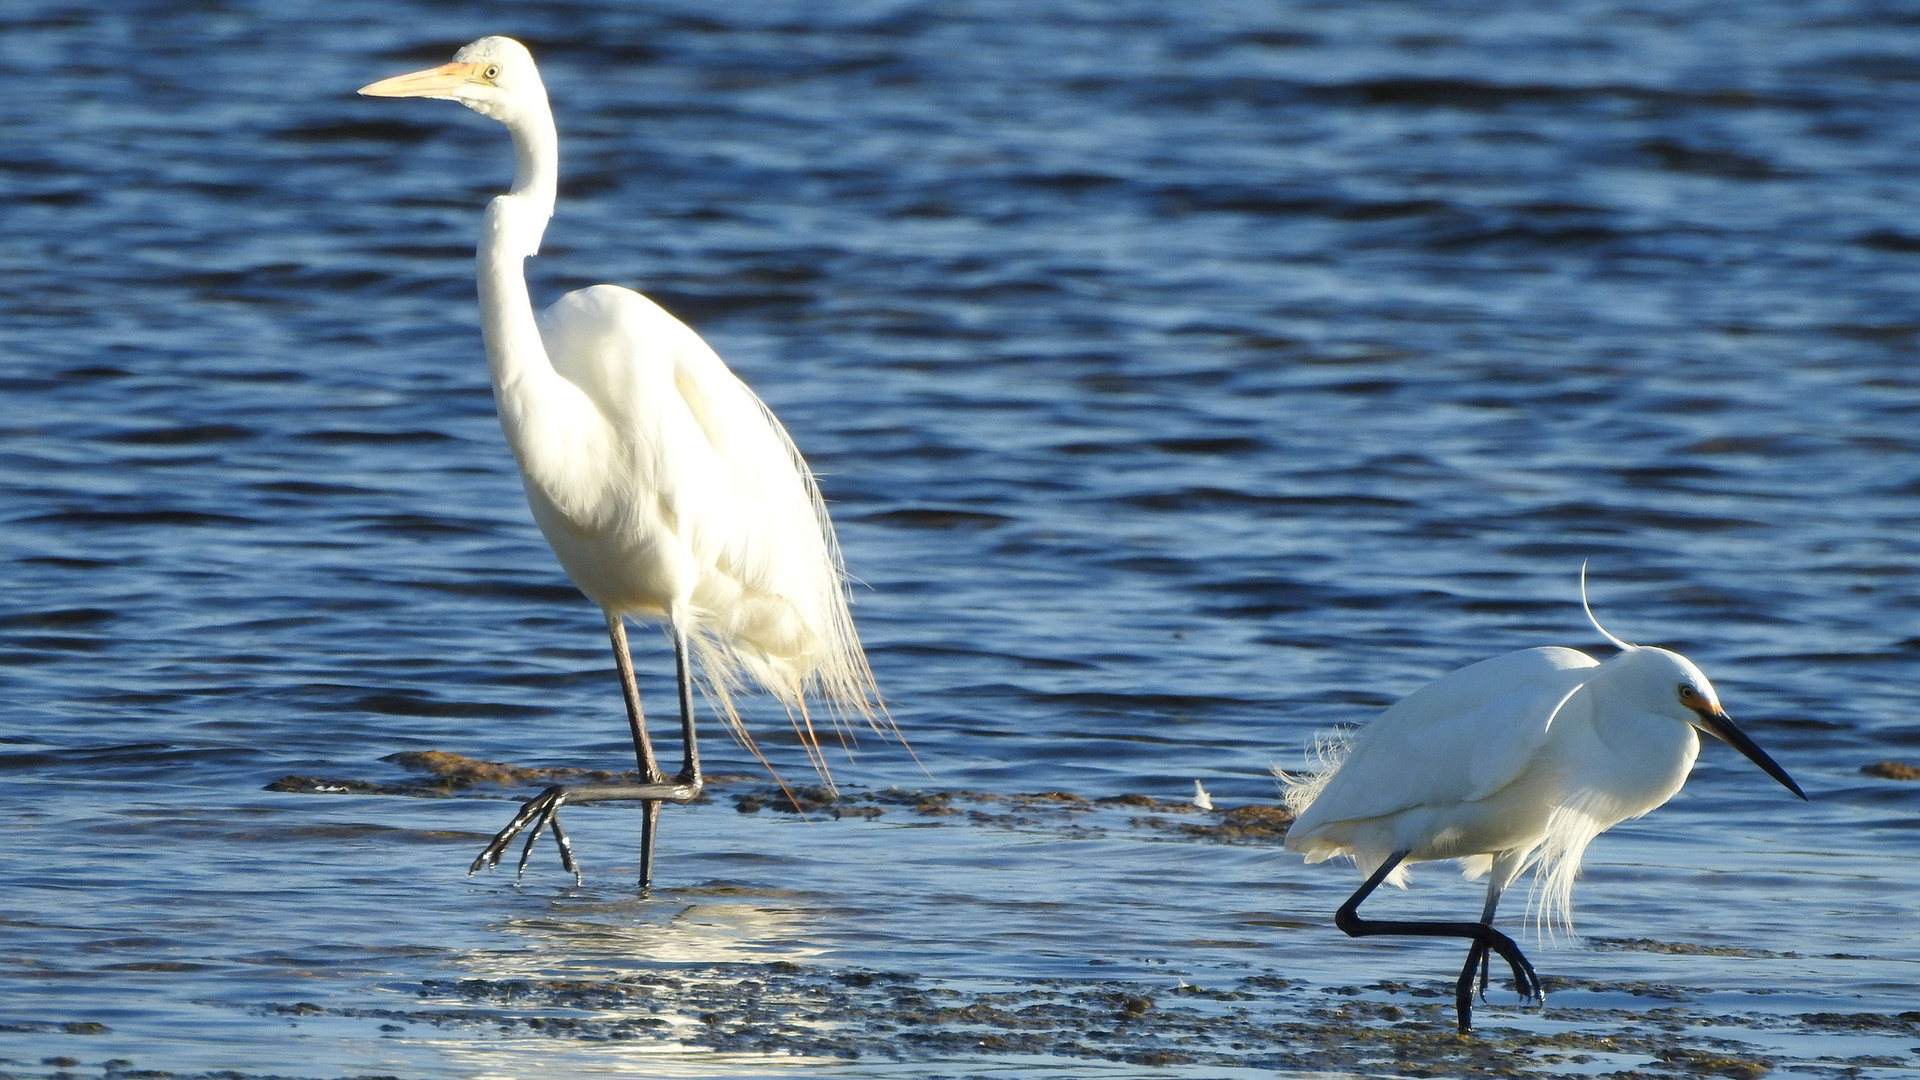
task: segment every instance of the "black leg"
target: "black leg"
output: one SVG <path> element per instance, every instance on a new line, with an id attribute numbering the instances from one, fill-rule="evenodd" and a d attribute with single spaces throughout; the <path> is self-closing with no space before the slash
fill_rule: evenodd
<path id="1" fill-rule="evenodd" d="M 678 778 L 681 784 L 690 786 L 697 791 L 703 786 L 696 733 L 691 672 L 687 639 L 684 630 L 677 624 L 671 628 L 675 653 L 677 685 L 681 715 L 683 742 L 683 762 Z"/>
<path id="2" fill-rule="evenodd" d="M 638 764 L 644 783 L 660 784 L 665 778 L 658 765 L 647 730 L 623 619 L 619 613 L 607 612 L 607 623 L 621 683 Z M 641 841 L 639 885 L 643 890 L 650 886 L 659 811 L 659 802 L 650 801 L 643 807 L 643 825 Z"/>
<path id="3" fill-rule="evenodd" d="M 1471 1031 L 1472 972 L 1487 951 L 1495 952 L 1508 962 L 1514 973 L 1517 988 L 1523 998 L 1533 998 L 1539 994 L 1539 983 L 1531 965 L 1511 938 L 1483 923 L 1389 921 L 1361 919 L 1357 914 L 1358 907 L 1407 856 L 1405 851 L 1390 856 L 1336 912 L 1335 925 L 1349 936 L 1406 935 L 1457 937 L 1470 939 L 1474 944 L 1469 952 L 1468 963 L 1456 985 L 1456 1002 L 1459 1031 Z"/>
<path id="4" fill-rule="evenodd" d="M 1482 925 L 1490 928 L 1505 888 L 1518 870 L 1508 868 L 1517 866 L 1525 854 L 1508 852 L 1498 857 L 1489 874 L 1487 895 L 1480 921 Z M 1532 1000 L 1544 1005 L 1544 992 L 1529 963 L 1524 969 L 1510 962 L 1515 990 L 1525 1001 Z M 1484 1001 L 1490 979 L 1489 975 L 1491 952 L 1484 948 L 1480 948 L 1479 997 Z"/>
<path id="5" fill-rule="evenodd" d="M 645 724 L 645 719 L 622 617 L 608 612 L 607 622 L 618 673 L 621 680 L 624 700 L 638 765 L 643 778 L 648 783 L 659 783 L 664 777 L 658 766 Z"/>
<path id="6" fill-rule="evenodd" d="M 1465 1032 L 1470 1030 L 1471 1009 L 1475 995 L 1475 976 L 1479 975 L 1480 995 L 1483 1000 L 1486 983 L 1486 971 L 1490 955 L 1486 945 L 1476 939 L 1470 947 L 1465 964 L 1456 983 L 1455 991 L 1456 1007 L 1460 1031 Z"/>
<path id="7" fill-rule="evenodd" d="M 650 889 L 655 850 L 655 842 L 660 811 L 660 803 L 656 801 L 648 801 L 643 806 L 643 828 L 641 840 L 641 859 L 638 882 L 639 889 L 644 892 Z"/>
<path id="8" fill-rule="evenodd" d="M 494 837 L 470 866 L 470 874 L 484 867 L 497 867 L 512 841 L 524 830 L 529 832 L 518 867 L 523 874 L 535 843 L 546 830 L 552 829 L 564 868 L 581 880 L 568 838 L 559 825 L 558 813 L 565 804 L 600 801 L 639 801 L 644 802 L 640 881 L 642 890 L 650 885 L 659 809 L 662 802 L 688 803 L 699 796 L 700 788 L 697 750 L 692 748 L 691 694 L 684 637 L 676 631 L 676 656 L 679 661 L 683 732 L 688 736 L 689 758 L 680 778 L 669 782 L 661 771 L 649 739 L 622 617 L 609 611 L 606 621 L 623 690 L 630 730 L 643 783 L 553 786 L 526 802 L 510 823 Z"/>
<path id="9" fill-rule="evenodd" d="M 683 739 L 683 763 L 675 782 L 697 796 L 703 785 L 695 730 L 688 646 L 684 630 L 677 624 L 670 626 L 675 653 L 677 686 Z M 639 882 L 642 892 L 650 889 L 657 828 L 661 805 L 657 800 L 645 804 L 642 843 L 642 859 Z M 656 783 L 665 780 L 656 763 L 651 760 L 651 749 L 649 744 L 645 751 L 648 756 L 649 782 Z M 629 690 L 629 699 L 637 709 L 638 699 L 630 667 L 622 673 Z M 636 741 L 637 748 L 645 744 Z"/>

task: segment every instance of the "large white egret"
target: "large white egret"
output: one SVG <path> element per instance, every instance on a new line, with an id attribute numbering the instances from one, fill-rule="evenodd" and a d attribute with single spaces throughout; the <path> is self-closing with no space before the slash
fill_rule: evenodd
<path id="1" fill-rule="evenodd" d="M 531 513 L 572 581 L 604 610 L 643 783 L 553 786 L 528 802 L 472 864 L 495 866 L 517 833 L 530 826 L 520 869 L 544 829 L 552 827 L 564 867 L 579 874 L 556 814 L 568 802 L 643 800 L 640 884 L 650 884 L 659 804 L 694 800 L 703 784 L 696 738 L 691 664 L 695 661 L 722 719 L 747 747 L 753 746 L 734 709 L 731 694 L 751 681 L 785 705 L 815 766 L 829 783 L 808 703 L 824 702 L 836 722 L 857 716 L 884 733 L 891 729 L 851 620 L 839 550 L 814 478 L 778 420 L 696 333 L 639 293 L 609 284 L 568 293 L 536 316 L 524 278 L 524 259 L 537 253 L 555 204 L 558 140 L 545 88 L 528 49 L 511 38 L 490 35 L 465 46 L 445 65 L 374 82 L 361 95 L 450 99 L 505 124 L 512 138 L 516 170 L 512 190 L 491 200 L 483 217 L 476 262 L 483 334 L 500 422 L 518 464 Z M 658 766 L 647 732 L 624 628 L 624 616 L 663 621 L 674 645 L 683 749 L 682 769 L 669 780 Z"/>
<path id="2" fill-rule="evenodd" d="M 1312 864 L 1340 854 L 1352 858 L 1366 880 L 1336 913 L 1336 926 L 1350 936 L 1417 935 L 1460 937 L 1473 941 L 1455 989 L 1459 1030 L 1470 1031 L 1475 970 L 1484 991 L 1489 950 L 1507 961 L 1523 1000 L 1542 997 L 1538 976 L 1512 939 L 1490 926 L 1502 891 L 1531 864 L 1548 914 L 1568 921 L 1571 886 L 1587 844 L 1608 827 L 1661 806 L 1682 787 L 1699 751 L 1698 728 L 1728 743 L 1803 800 L 1807 797 L 1788 774 L 1733 723 L 1705 675 L 1689 659 L 1665 649 L 1635 646 L 1612 636 L 1594 620 L 1595 628 L 1622 651 L 1604 664 L 1573 648 L 1528 648 L 1474 664 L 1428 684 L 1389 708 L 1357 732 L 1331 769 L 1286 779 L 1288 804 L 1298 813 L 1284 844 Z M 1409 863 L 1460 858 L 1468 877 L 1488 876 L 1485 904 L 1479 922 L 1411 922 L 1361 919 L 1356 909 L 1383 881 L 1404 887 Z"/>

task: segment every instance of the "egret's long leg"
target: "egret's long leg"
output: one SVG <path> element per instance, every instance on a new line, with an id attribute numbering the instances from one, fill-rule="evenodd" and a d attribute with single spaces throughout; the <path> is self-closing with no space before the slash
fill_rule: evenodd
<path id="1" fill-rule="evenodd" d="M 1336 912 L 1335 925 L 1349 936 L 1412 935 L 1470 938 L 1477 950 L 1497 952 L 1512 968 L 1522 997 L 1534 997 L 1538 992 L 1539 983 L 1531 965 L 1511 938 L 1483 923 L 1392 921 L 1361 919 L 1356 909 L 1408 855 L 1405 850 L 1390 856 Z M 1464 1033 L 1471 1030 L 1471 978 L 1463 978 L 1456 986 L 1456 1005 L 1459 1030 Z M 1470 948 L 1467 972 L 1471 972 L 1479 959 Z"/>
<path id="2" fill-rule="evenodd" d="M 1489 971 L 1491 954 L 1484 944 L 1477 940 L 1470 948 L 1467 960 L 1456 987 L 1456 997 L 1462 994 L 1472 995 L 1475 970 L 1478 967 L 1478 993 L 1483 1002 L 1490 979 Z M 1481 925 L 1490 927 L 1499 901 L 1504 891 L 1504 875 L 1497 871 L 1490 876 L 1487 895 L 1480 921 Z M 1517 968 L 1514 973 L 1516 990 L 1522 988 L 1525 982 Z"/>
<path id="3" fill-rule="evenodd" d="M 665 777 L 659 769 L 645 724 L 645 719 L 622 615 L 609 611 L 606 617 L 610 640 L 622 686 L 624 700 L 638 764 L 644 780 L 648 783 L 658 783 Z"/>
<path id="4" fill-rule="evenodd" d="M 676 622 L 672 628 L 683 739 L 683 763 L 677 779 L 681 784 L 690 786 L 697 792 L 703 785 L 696 733 L 692 681 L 688 643 L 684 630 Z"/>
<path id="5" fill-rule="evenodd" d="M 648 735 L 622 614 L 608 611 L 607 624 L 620 677 L 638 763 L 644 782 L 650 784 L 661 783 L 665 778 L 659 767 Z M 659 802 L 650 800 L 644 804 L 639 881 L 641 889 L 649 888 L 660 807 Z"/>
<path id="6" fill-rule="evenodd" d="M 1461 979 L 1470 982 L 1477 961 L 1478 971 L 1478 995 L 1481 1001 L 1486 1001 L 1486 993 L 1490 980 L 1490 964 L 1491 954 L 1476 941 L 1470 948 L 1466 964 L 1462 972 Z M 1490 881 L 1488 897 L 1480 920 L 1481 924 L 1490 926 L 1498 899 L 1498 893 Z M 1456 985 L 1456 996 L 1460 990 Z"/>
<path id="7" fill-rule="evenodd" d="M 676 663 L 676 675 L 683 741 L 683 763 L 674 781 L 685 795 L 675 801 L 685 802 L 697 797 L 704 783 L 701 773 L 693 707 L 692 681 L 688 643 L 685 632 L 677 620 L 670 624 Z M 639 885 L 643 891 L 650 888 L 655 836 L 661 803 L 656 800 L 645 804 L 641 871 Z M 665 780 L 652 756 L 650 745 L 637 741 L 636 746 L 646 746 L 646 766 L 651 784 Z M 630 665 L 623 670 L 632 708 L 637 709 L 638 700 Z M 635 727 L 644 740 L 644 726 Z"/>
<path id="8" fill-rule="evenodd" d="M 519 868 L 524 871 L 533 841 L 550 827 L 560 850 L 563 866 L 580 877 L 567 839 L 556 817 L 565 804 L 601 801 L 641 801 L 644 805 L 640 882 L 643 889 L 650 882 L 655 834 L 661 802 L 687 803 L 700 794 L 697 755 L 692 761 L 692 783 L 677 778 L 670 783 L 661 771 L 649 739 L 622 617 L 609 611 L 606 621 L 621 680 L 628 718 L 643 784 L 554 785 L 526 802 L 507 826 L 497 833 L 470 867 L 470 874 L 484 867 L 497 867 L 505 851 L 517 835 L 531 827 L 527 849 L 523 853 Z M 686 673 L 684 639 L 677 636 L 676 652 L 681 662 L 683 731 L 691 731 L 690 712 L 684 710 L 691 698 Z"/>

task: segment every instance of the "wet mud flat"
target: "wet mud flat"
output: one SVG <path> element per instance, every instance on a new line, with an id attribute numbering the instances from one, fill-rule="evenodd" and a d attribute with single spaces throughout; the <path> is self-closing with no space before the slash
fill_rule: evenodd
<path id="1" fill-rule="evenodd" d="M 1001 1059 L 1100 1061 L 1161 1069 L 1189 1066 L 1299 1072 L 1330 1070 L 1412 1076 L 1578 1074 L 1622 1077 L 1807 1075 L 1856 1076 L 1870 1069 L 1920 1069 L 1920 1048 L 1894 1049 L 1900 1042 L 1920 1043 L 1920 1012 L 1774 1016 L 1716 1011 L 1691 1002 L 1694 992 L 1659 984 L 1621 985 L 1549 978 L 1549 993 L 1571 998 L 1624 994 L 1658 1003 L 1648 1010 L 1550 1004 L 1543 1010 L 1492 1009 L 1469 1037 L 1454 1033 L 1450 984 L 1382 982 L 1362 986 L 1314 987 L 1263 974 L 1215 987 L 1157 984 L 1134 980 L 1043 980 L 982 988 L 900 972 L 842 971 L 777 962 L 765 965 L 717 965 L 606 980 L 467 980 L 423 984 L 415 1008 L 349 1011 L 394 1022 L 542 1034 L 556 1039 L 639 1042 L 674 1048 L 903 1064 Z M 1883 1052 L 1786 1057 L 1777 1050 L 1782 1041 L 1842 1043 L 1861 1036 L 1886 1044 Z M 299 1003 L 272 1007 L 297 1014 L 321 1008 Z"/>
<path id="2" fill-rule="evenodd" d="M 699 802 L 727 799 L 739 813 L 775 812 L 830 819 L 877 818 L 890 813 L 937 819 L 951 817 L 969 824 L 1097 830 L 1124 825 L 1219 842 L 1280 844 L 1292 817 L 1282 806 L 1256 805 L 1204 809 L 1189 800 L 1165 800 L 1135 793 L 1094 798 L 1061 791 L 1020 794 L 890 788 L 880 791 L 836 792 L 814 785 L 768 784 L 764 778 L 730 774 L 709 775 Z M 531 767 L 476 759 L 442 751 L 408 751 L 381 759 L 405 775 L 382 778 L 285 776 L 268 785 L 266 790 L 318 794 L 377 794 L 419 797 L 510 798 L 509 788 L 533 785 L 640 782 L 637 771 L 616 772 L 560 767 Z"/>
<path id="3" fill-rule="evenodd" d="M 917 1076 L 1027 1067 L 1104 1074 L 1132 1069 L 1163 1075 L 1217 1075 L 1223 1070 L 1409 1076 L 1910 1076 L 1920 1072 L 1920 1011 L 1814 1012 L 1770 1003 L 1768 989 L 1728 994 L 1707 987 L 1547 976 L 1547 1006 L 1522 1010 L 1507 990 L 1493 990 L 1471 1037 L 1455 1034 L 1450 980 L 1331 985 L 1273 974 L 1143 977 L 1030 978 L 933 976 L 921 972 L 793 963 L 663 963 L 602 975 L 571 970 L 548 977 L 428 979 L 383 987 L 390 1004 L 269 1001 L 258 1012 L 304 1022 L 373 1021 L 398 1038 L 537 1041 L 578 1048 L 627 1044 L 653 1054 L 759 1059 L 762 1069 L 827 1066 L 836 1074 Z M 796 814 L 819 822 L 899 819 L 1072 836 L 1126 832 L 1159 840 L 1278 846 L 1289 822 L 1283 808 L 1263 805 L 1203 809 L 1189 801 L 1130 795 L 1091 798 L 1068 792 L 1005 794 L 958 790 L 829 791 L 813 786 L 776 786 L 757 776 L 715 776 L 702 800 L 748 814 Z M 393 756 L 390 771 L 365 778 L 285 777 L 275 790 L 503 799 L 543 784 L 614 776 L 531 768 L 432 752 Z M 1588 939 L 1592 950 L 1795 960 L 1795 953 L 1622 937 Z M 725 900 L 726 887 L 680 891 Z"/>
<path id="4" fill-rule="evenodd" d="M 1695 1000 L 1703 992 L 1661 984 L 1612 984 L 1549 977 L 1545 1010 L 1488 1007 L 1472 1036 L 1452 1032 L 1451 986 L 1442 981 L 1316 987 L 1262 974 L 1211 987 L 1129 980 L 936 980 L 905 972 L 849 970 L 776 962 L 765 964 L 665 965 L 658 971 L 607 978 L 425 980 L 389 1007 L 329 1006 L 300 1000 L 262 1004 L 259 1013 L 292 1021 L 378 1021 L 383 1032 L 428 1041 L 551 1040 L 556 1048 L 625 1044 L 640 1052 L 739 1062 L 758 1057 L 766 1067 L 830 1065 L 857 1075 L 947 1075 L 927 1067 L 1033 1066 L 1071 1075 L 1077 1065 L 1102 1073 L 1130 1067 L 1161 1075 L 1207 1075 L 1224 1068 L 1291 1075 L 1331 1072 L 1398 1076 L 1599 1076 L 1619 1078 L 1912 1075 L 1920 1065 L 1920 1012 L 1775 1014 L 1715 1010 Z M 227 1071 L 187 1074 L 145 1069 L 129 1058 L 94 1062 L 63 1055 L 36 1062 L 0 1061 L 0 1078 L 136 1080 L 256 1080 L 256 1074 Z M 1648 1003 L 1638 1009 L 1562 1003 L 1624 996 Z"/>

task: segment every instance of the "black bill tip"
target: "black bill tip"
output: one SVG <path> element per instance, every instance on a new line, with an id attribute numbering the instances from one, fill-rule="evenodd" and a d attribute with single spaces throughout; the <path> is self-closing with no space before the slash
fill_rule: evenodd
<path id="1" fill-rule="evenodd" d="M 1699 709 L 1695 710 L 1700 719 L 1700 727 L 1737 750 L 1765 772 L 1801 799 L 1807 800 L 1807 795 L 1786 771 L 1734 724 L 1733 720 L 1724 711 Z"/>

